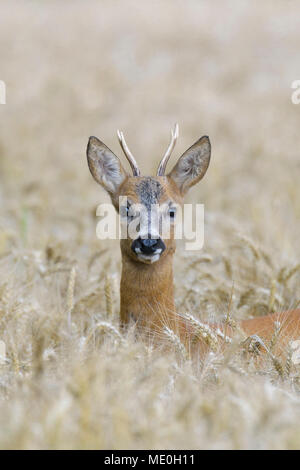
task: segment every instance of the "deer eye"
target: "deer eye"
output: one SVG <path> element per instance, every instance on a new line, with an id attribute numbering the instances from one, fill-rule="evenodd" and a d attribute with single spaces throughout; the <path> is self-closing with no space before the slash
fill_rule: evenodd
<path id="1" fill-rule="evenodd" d="M 170 218 L 173 219 L 175 218 L 176 213 L 176 209 L 174 208 L 170 208 L 168 212 Z"/>
<path id="2" fill-rule="evenodd" d="M 128 206 L 124 208 L 125 210 L 125 217 L 126 217 L 128 222 L 129 222 L 139 217 L 139 210 L 138 212 L 134 204 L 132 205 L 126 205 Z"/>
<path id="3" fill-rule="evenodd" d="M 129 215 L 130 207 L 129 205 L 126 206 L 122 206 L 120 212 L 121 217 L 126 218 L 130 218 L 130 213 Z"/>
<path id="4" fill-rule="evenodd" d="M 135 217 L 135 215 L 132 208 L 129 206 L 126 207 L 126 212 L 127 220 L 130 221 L 134 219 Z"/>

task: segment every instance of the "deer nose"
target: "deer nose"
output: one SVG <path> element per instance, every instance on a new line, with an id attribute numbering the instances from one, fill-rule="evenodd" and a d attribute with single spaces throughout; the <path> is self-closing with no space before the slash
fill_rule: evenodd
<path id="1" fill-rule="evenodd" d="M 165 245 L 161 239 L 160 238 L 156 239 L 148 238 L 140 238 L 139 236 L 139 238 L 135 240 L 132 244 L 132 249 L 136 254 L 141 253 L 150 255 L 160 250 L 160 254 L 161 253 L 165 250 Z"/>

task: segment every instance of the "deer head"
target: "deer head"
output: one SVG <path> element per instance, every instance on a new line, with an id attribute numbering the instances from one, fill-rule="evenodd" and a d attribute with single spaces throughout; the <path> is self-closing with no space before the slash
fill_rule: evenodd
<path id="1" fill-rule="evenodd" d="M 208 136 L 203 136 L 184 152 L 170 172 L 166 175 L 166 167 L 169 159 L 178 137 L 178 124 L 171 132 L 171 140 L 168 148 L 159 165 L 156 176 L 142 176 L 135 159 L 127 146 L 123 133 L 118 130 L 118 136 L 120 144 L 131 167 L 133 175 L 129 174 L 124 168 L 119 159 L 105 144 L 95 137 L 90 137 L 87 149 L 87 156 L 89 168 L 94 179 L 108 192 L 115 207 L 125 221 L 134 228 L 127 238 L 121 240 L 121 250 L 123 255 L 139 263 L 151 264 L 157 262 L 162 258 L 175 251 L 174 228 L 177 208 L 182 205 L 184 196 L 190 188 L 201 180 L 205 174 L 209 165 L 211 150 L 210 142 Z M 125 206 L 119 203 L 125 200 Z M 169 236 L 164 236 L 166 231 Z M 164 230 L 168 226 L 168 231 Z"/>
<path id="2" fill-rule="evenodd" d="M 209 164 L 211 151 L 209 138 L 204 136 L 194 143 L 178 160 L 171 172 L 166 175 L 166 167 L 178 136 L 177 124 L 171 134 L 171 142 L 160 163 L 155 177 L 141 176 L 137 164 L 126 143 L 123 133 L 118 131 L 119 142 L 132 169 L 133 177 L 125 170 L 117 156 L 103 143 L 95 137 L 90 137 L 87 149 L 88 165 L 95 180 L 108 192 L 115 207 L 120 213 L 124 212 L 126 223 L 130 224 L 131 219 L 138 219 L 135 236 L 121 239 L 122 263 L 120 320 L 123 327 L 133 319 L 141 330 L 147 332 L 160 332 L 166 327 L 174 331 L 185 345 L 190 346 L 190 338 L 192 334 L 194 352 L 204 354 L 208 349 L 206 342 L 200 339 L 194 346 L 195 332 L 192 333 L 193 326 L 176 314 L 173 288 L 172 257 L 175 247 L 173 224 L 176 218 L 176 208 L 182 205 L 184 196 L 189 189 L 204 177 Z M 239 328 L 252 338 L 259 332 L 260 338 L 270 341 L 274 334 L 274 324 L 281 323 L 281 337 L 278 343 L 280 348 L 287 345 L 291 339 L 299 339 L 300 329 L 300 309 L 242 321 L 239 324 Z M 170 236 L 166 239 L 162 229 L 163 221 L 169 221 L 171 226 Z M 208 324 L 210 329 L 221 331 L 223 327 L 217 324 Z M 153 206 L 157 209 L 157 217 L 153 219 L 149 214 Z M 225 326 L 224 335 L 232 336 L 233 330 Z M 120 205 L 119 196 L 125 196 L 127 202 L 125 206 Z M 222 338 L 220 345 L 224 346 L 225 342 Z"/>

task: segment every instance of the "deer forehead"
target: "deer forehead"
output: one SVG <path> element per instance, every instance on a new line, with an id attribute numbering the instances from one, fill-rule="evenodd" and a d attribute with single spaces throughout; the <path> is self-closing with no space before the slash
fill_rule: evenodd
<path id="1" fill-rule="evenodd" d="M 150 177 L 145 177 L 137 184 L 136 188 L 141 204 L 150 209 L 153 204 L 157 204 L 160 202 L 163 195 L 165 191 L 162 185 L 159 181 L 154 178 Z"/>
<path id="2" fill-rule="evenodd" d="M 147 209 L 151 209 L 151 205 L 164 203 L 165 201 L 172 200 L 180 202 L 176 189 L 171 185 L 168 177 L 156 177 L 147 176 L 143 177 L 129 177 L 122 187 L 121 194 L 122 196 L 126 196 L 131 199 L 135 203 L 142 203 Z"/>

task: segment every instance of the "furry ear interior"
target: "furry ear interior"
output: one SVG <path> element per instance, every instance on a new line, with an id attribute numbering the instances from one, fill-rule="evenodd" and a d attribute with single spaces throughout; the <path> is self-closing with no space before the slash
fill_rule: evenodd
<path id="1" fill-rule="evenodd" d="M 211 147 L 209 139 L 207 136 L 203 136 L 196 142 L 181 156 L 168 176 L 174 181 L 182 193 L 186 193 L 188 189 L 200 181 L 207 171 L 209 165 L 211 152 Z"/>
<path id="2" fill-rule="evenodd" d="M 117 192 L 120 186 L 128 176 L 119 159 L 105 144 L 95 137 L 91 136 L 89 140 L 87 148 L 87 158 L 90 171 L 95 180 L 112 196 Z"/>

